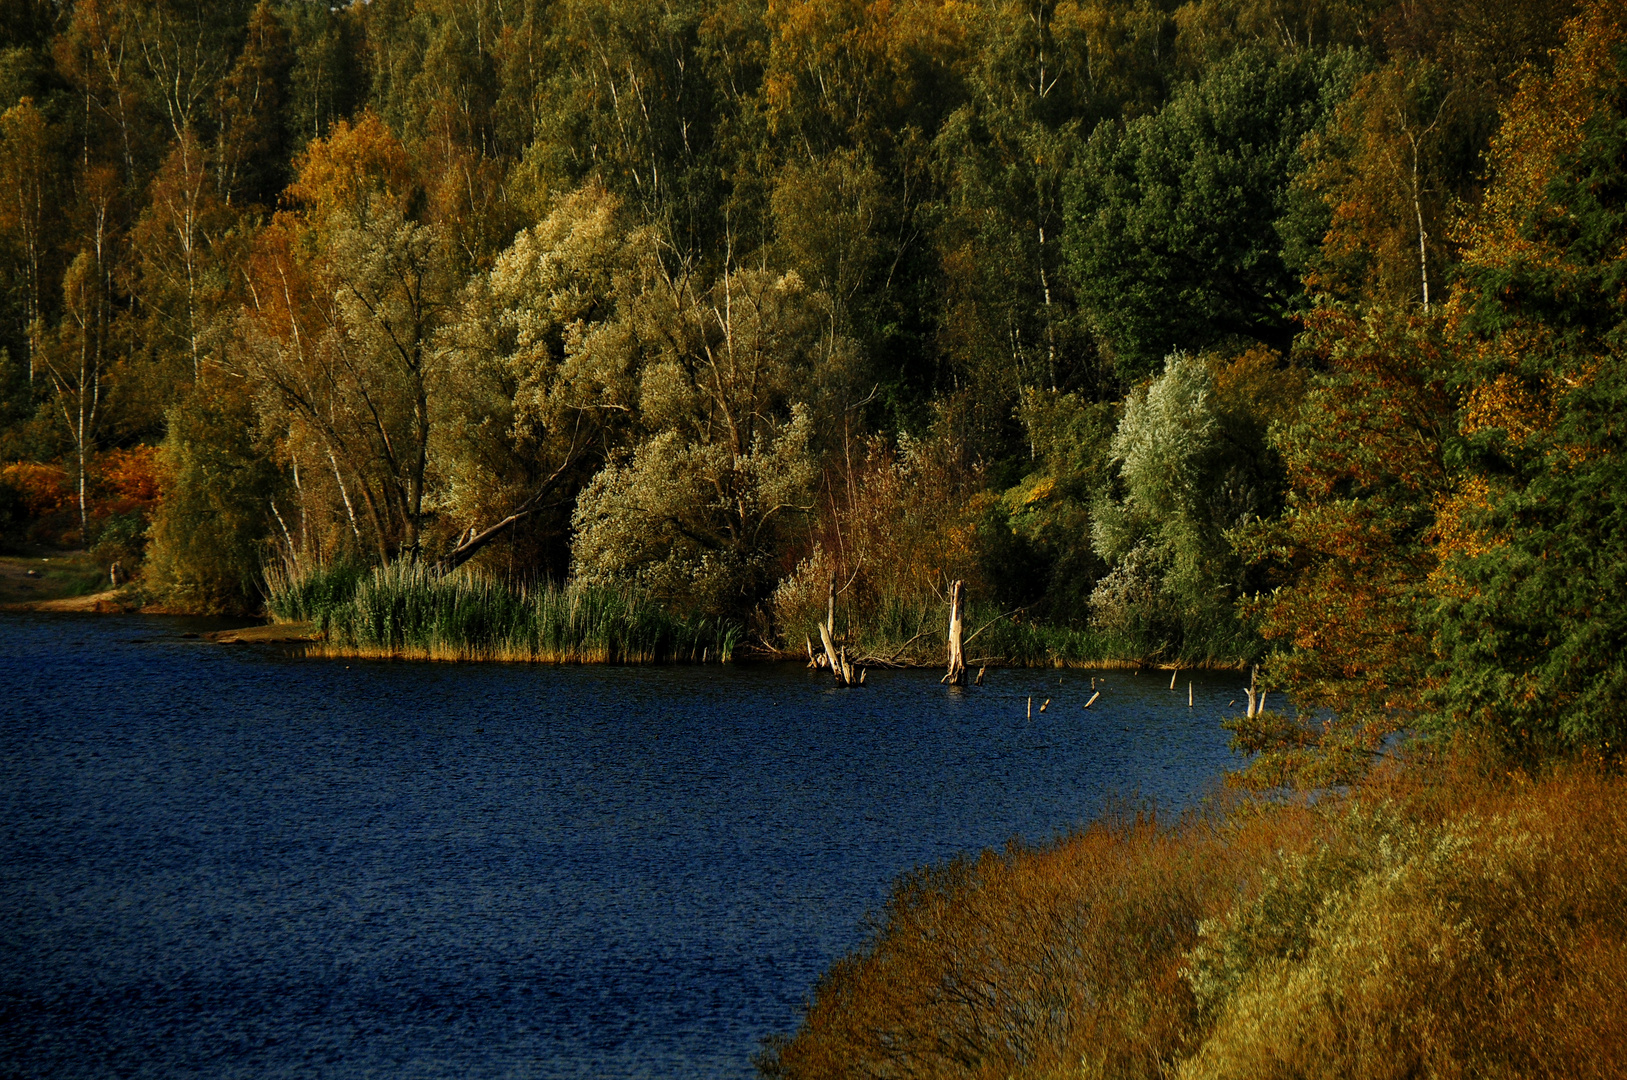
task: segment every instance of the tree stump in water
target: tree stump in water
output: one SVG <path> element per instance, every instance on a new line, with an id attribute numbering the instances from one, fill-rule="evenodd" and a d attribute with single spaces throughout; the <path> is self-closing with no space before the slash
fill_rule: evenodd
<path id="1" fill-rule="evenodd" d="M 963 654 L 963 584 L 959 579 L 952 583 L 950 593 L 950 616 L 947 640 L 948 659 L 947 664 L 948 669 L 942 682 L 956 686 L 965 686 L 967 681 L 967 672 Z"/>
<path id="2" fill-rule="evenodd" d="M 819 625 L 824 653 L 823 659 L 833 674 L 838 685 L 849 687 L 862 685 L 864 680 L 863 668 L 857 668 L 847 658 L 845 647 L 838 650 L 834 644 L 834 576 L 831 583 L 827 609 L 827 620 Z"/>

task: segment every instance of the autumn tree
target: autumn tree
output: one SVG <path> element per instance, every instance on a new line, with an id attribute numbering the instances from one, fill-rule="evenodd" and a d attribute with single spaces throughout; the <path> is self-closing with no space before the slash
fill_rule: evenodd
<path id="1" fill-rule="evenodd" d="M 258 244 L 250 269 L 251 300 L 242 324 L 244 367 L 265 387 L 265 406 L 282 419 L 292 448 L 305 445 L 307 466 L 324 460 L 332 468 L 352 518 L 356 509 L 347 492 L 355 489 L 367 511 L 374 543 L 384 558 L 418 549 L 425 515 L 426 475 L 432 419 L 429 402 L 434 335 L 446 317 L 454 286 L 439 230 L 413 220 L 408 212 L 416 191 L 405 149 L 376 115 L 366 114 L 354 125 L 341 122 L 327 140 L 314 140 L 299 162 L 298 178 L 287 193 L 299 209 L 279 214 Z"/>
<path id="2" fill-rule="evenodd" d="M 1325 308 L 1311 317 L 1305 358 L 1319 369 L 1296 413 L 1272 433 L 1287 470 L 1287 505 L 1282 516 L 1250 524 L 1236 535 L 1239 549 L 1264 577 L 1242 605 L 1272 650 L 1267 666 L 1272 686 L 1291 695 L 1297 719 L 1275 712 L 1256 721 L 1238 721 L 1238 745 L 1259 755 L 1246 776 L 1251 783 L 1319 785 L 1360 774 L 1381 742 L 1417 715 L 1430 680 L 1433 649 L 1428 623 L 1437 560 L 1431 544 L 1439 507 L 1452 486 L 1446 447 L 1453 432 L 1455 352 L 1440 322 L 1416 314 L 1378 310 L 1363 317 Z"/>
<path id="3" fill-rule="evenodd" d="M 1623 632 L 1625 522 L 1622 413 L 1627 406 L 1627 310 L 1623 304 L 1623 235 L 1627 235 L 1627 197 L 1622 182 L 1627 134 L 1627 11 L 1619 1 L 1589 2 L 1569 25 L 1552 74 L 1530 73 L 1510 103 L 1491 152 L 1492 183 L 1481 205 L 1465 224 L 1464 278 L 1453 303 L 1463 324 L 1464 401 L 1453 446 L 1461 471 L 1446 507 L 1448 523 L 1441 536 L 1439 635 L 1443 684 L 1433 702 L 1448 728 L 1478 731 L 1521 753 L 1544 754 L 1586 748 L 1613 753 L 1623 737 L 1627 679 L 1618 648 Z"/>

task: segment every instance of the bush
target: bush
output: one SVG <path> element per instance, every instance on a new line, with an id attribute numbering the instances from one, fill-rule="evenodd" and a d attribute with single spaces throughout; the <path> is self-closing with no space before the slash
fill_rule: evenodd
<path id="1" fill-rule="evenodd" d="M 1615 1076 L 1627 1064 L 1627 780 L 1598 768 L 1576 764 L 1534 781 L 1467 758 L 1390 770 L 1319 804 L 1249 802 L 1168 828 L 1146 815 L 1123 815 L 1038 848 L 1016 846 L 901 878 L 862 947 L 836 963 L 819 983 L 796 1035 L 771 1041 L 758 1064 L 773 1077 L 1182 1077 L 1191 1080 L 1275 1077 Z"/>
<path id="2" fill-rule="evenodd" d="M 169 410 L 169 432 L 160 454 L 163 493 L 151 527 L 146 578 L 149 587 L 173 607 L 203 613 L 241 613 L 257 609 L 262 601 L 259 571 L 268 553 L 272 500 L 281 492 L 282 474 L 256 447 L 254 415 L 245 391 L 221 379 L 222 385 L 201 382 L 189 399 Z"/>
<path id="3" fill-rule="evenodd" d="M 116 562 L 120 564 L 126 575 L 131 574 L 142 560 L 146 544 L 148 525 L 142 514 L 137 512 L 110 515 L 101 522 L 99 533 L 90 553 L 92 558 L 99 566 L 110 567 Z"/>

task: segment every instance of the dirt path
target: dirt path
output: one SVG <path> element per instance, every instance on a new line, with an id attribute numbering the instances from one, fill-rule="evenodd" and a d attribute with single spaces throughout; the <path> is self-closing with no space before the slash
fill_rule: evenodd
<path id="1" fill-rule="evenodd" d="M 93 611 L 126 611 L 130 605 L 120 599 L 117 590 L 109 590 L 105 571 L 83 552 L 67 552 L 44 557 L 0 556 L 0 610 Z"/>

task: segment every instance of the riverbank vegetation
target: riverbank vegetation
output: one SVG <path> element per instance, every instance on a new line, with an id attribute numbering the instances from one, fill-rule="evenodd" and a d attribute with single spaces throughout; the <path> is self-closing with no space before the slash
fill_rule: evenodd
<path id="1" fill-rule="evenodd" d="M 994 851 L 909 875 L 897 884 L 862 946 L 822 977 L 795 1037 L 773 1040 L 758 1060 L 762 1075 L 774 1077 L 1242 1078 L 1447 1076 L 1602 1077 L 1618 1075 L 1627 1056 L 1627 872 L 1627 784 L 1595 761 L 1558 764 L 1538 774 L 1510 773 L 1475 753 L 1372 773 L 1344 797 L 1317 803 L 1258 803 L 1169 823 L 1130 810 L 1048 844 Z"/>
<path id="2" fill-rule="evenodd" d="M 739 644 L 741 626 L 722 619 L 678 619 L 630 586 L 542 585 L 533 590 L 517 589 L 468 569 L 443 574 L 417 564 L 399 563 L 370 571 L 353 564 L 334 564 L 298 578 L 272 571 L 268 579 L 268 608 L 280 622 L 312 624 L 320 639 L 313 652 L 350 656 L 416 657 L 439 660 L 481 660 L 589 663 L 728 662 Z"/>

